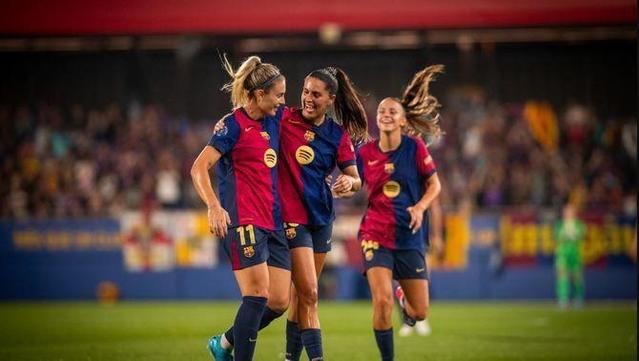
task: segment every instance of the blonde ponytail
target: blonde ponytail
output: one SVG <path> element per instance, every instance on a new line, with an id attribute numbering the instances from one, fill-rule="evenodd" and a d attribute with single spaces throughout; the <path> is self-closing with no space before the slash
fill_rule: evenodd
<path id="1" fill-rule="evenodd" d="M 231 77 L 231 81 L 225 84 L 221 90 L 231 93 L 231 102 L 234 109 L 245 106 L 253 95 L 253 91 L 260 89 L 268 90 L 275 80 L 283 77 L 277 67 L 271 64 L 263 63 L 258 56 L 251 56 L 244 61 L 235 72 L 225 53 L 222 59 L 222 65 L 224 69 Z"/>

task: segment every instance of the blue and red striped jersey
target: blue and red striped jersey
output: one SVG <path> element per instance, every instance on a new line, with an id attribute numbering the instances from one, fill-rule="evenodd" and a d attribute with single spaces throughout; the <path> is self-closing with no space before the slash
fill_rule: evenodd
<path id="1" fill-rule="evenodd" d="M 277 230 L 282 228 L 281 210 L 277 184 L 277 169 L 279 145 L 279 123 L 284 109 L 279 109 L 275 116 L 267 116 L 260 120 L 252 120 L 243 108 L 239 108 L 223 118 L 223 125 L 216 130 L 208 144 L 218 150 L 222 155 L 216 166 L 219 196 L 222 206 L 229 213 L 232 223 L 231 227 L 250 224 L 270 230 Z"/>
<path id="2" fill-rule="evenodd" d="M 409 227 L 410 217 L 407 208 L 416 204 L 424 194 L 427 179 L 436 172 L 436 166 L 423 140 L 414 137 L 402 135 L 400 147 L 393 151 L 383 152 L 379 147 L 379 142 L 375 140 L 364 145 L 358 150 L 357 162 L 359 174 L 367 188 L 369 202 L 360 226 L 359 235 L 359 240 L 377 241 L 381 245 L 390 249 L 415 249 L 424 251 L 425 247 L 424 239 L 428 233 L 428 215 L 424 213 L 424 223 L 418 232 L 413 234 Z"/>
<path id="3" fill-rule="evenodd" d="M 347 132 L 331 118 L 327 116 L 322 125 L 316 126 L 305 121 L 302 117 L 301 110 L 287 107 L 281 121 L 281 146 L 279 172 L 279 188 L 282 199 L 282 218 L 286 222 L 310 225 L 326 225 L 333 221 L 335 217 L 330 187 L 325 183 L 325 178 L 332 173 L 337 165 L 342 170 L 349 166 L 355 165 L 355 157 L 353 145 Z"/>

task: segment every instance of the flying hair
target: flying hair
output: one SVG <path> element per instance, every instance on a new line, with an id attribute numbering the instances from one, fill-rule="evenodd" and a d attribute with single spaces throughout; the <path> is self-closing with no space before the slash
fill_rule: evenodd
<path id="1" fill-rule="evenodd" d="M 434 140 L 439 138 L 444 134 L 440 127 L 440 116 L 438 109 L 441 105 L 436 98 L 429 93 L 430 82 L 434 81 L 437 75 L 443 73 L 444 69 L 444 65 L 433 65 L 427 67 L 415 74 L 413 78 L 406 88 L 401 99 L 398 100 L 405 112 L 405 116 L 408 124 L 405 129 L 406 133 L 428 139 Z"/>

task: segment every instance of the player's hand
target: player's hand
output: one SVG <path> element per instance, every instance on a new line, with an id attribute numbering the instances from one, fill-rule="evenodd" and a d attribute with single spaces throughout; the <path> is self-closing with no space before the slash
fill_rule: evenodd
<path id="1" fill-rule="evenodd" d="M 218 206 L 216 207 L 212 207 L 208 209 L 208 219 L 210 232 L 219 238 L 224 238 L 227 234 L 227 228 L 231 223 L 230 217 L 228 213 L 223 207 Z"/>
<path id="2" fill-rule="evenodd" d="M 334 194 L 339 194 L 348 192 L 352 189 L 353 185 L 353 179 L 352 177 L 345 174 L 340 174 L 337 178 L 334 185 L 333 184 L 332 190 Z"/>
<path id="3" fill-rule="evenodd" d="M 353 196 L 356 192 L 352 191 L 352 190 L 344 192 L 339 192 L 339 193 L 332 190 L 332 197 L 335 199 L 345 198 L 349 198 Z"/>
<path id="4" fill-rule="evenodd" d="M 408 213 L 409 212 L 411 219 L 409 224 L 409 228 L 411 228 L 413 235 L 419 230 L 422 225 L 423 215 L 426 209 L 417 204 L 407 208 Z"/>

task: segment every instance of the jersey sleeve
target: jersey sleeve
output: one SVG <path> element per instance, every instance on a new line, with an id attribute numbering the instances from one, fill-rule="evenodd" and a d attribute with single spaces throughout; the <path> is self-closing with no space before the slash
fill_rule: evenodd
<path id="1" fill-rule="evenodd" d="M 340 169 L 343 170 L 348 167 L 356 164 L 356 160 L 354 148 L 349 136 L 347 132 L 343 132 L 340 141 L 337 151 L 337 163 Z"/>
<path id="2" fill-rule="evenodd" d="M 424 178 L 428 178 L 436 172 L 436 166 L 434 161 L 427 148 L 426 144 L 420 138 L 416 138 L 417 147 L 416 148 L 416 163 L 418 172 L 420 176 Z"/>
<path id="3" fill-rule="evenodd" d="M 213 135 L 207 144 L 218 150 L 223 155 L 227 153 L 233 149 L 240 135 L 240 128 L 234 116 L 228 116 L 221 120 L 222 124 L 216 125 Z"/>

